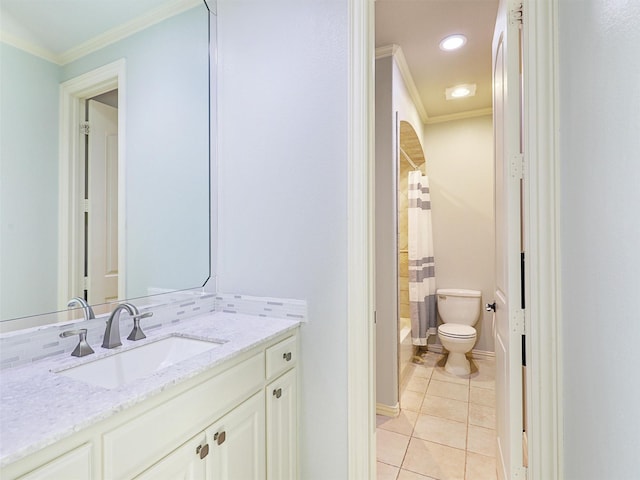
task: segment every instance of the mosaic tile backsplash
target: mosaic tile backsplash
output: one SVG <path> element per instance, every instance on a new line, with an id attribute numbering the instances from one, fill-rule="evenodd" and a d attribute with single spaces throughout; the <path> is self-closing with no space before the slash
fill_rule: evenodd
<path id="1" fill-rule="evenodd" d="M 197 290 L 171 293 L 161 297 L 152 297 L 135 303 L 141 312 L 152 311 L 153 317 L 143 319 L 141 326 L 145 333 L 164 326 L 181 322 L 199 315 L 216 311 L 253 315 L 264 317 L 291 319 L 302 321 L 307 321 L 307 308 L 306 301 L 219 293 L 207 293 Z M 47 315 L 45 321 L 41 317 L 38 323 L 48 323 L 47 325 L 31 327 L 0 334 L 0 370 L 30 363 L 52 356 L 71 352 L 77 344 L 78 337 L 59 338 L 59 334 L 64 331 L 84 328 L 88 329 L 87 340 L 94 347 L 102 343 L 108 313 L 101 315 L 97 314 L 95 319 L 86 322 L 81 318 L 63 321 L 54 314 Z M 126 337 L 133 327 L 133 320 L 124 312 L 121 317 L 120 326 L 120 334 Z M 81 310 L 77 309 L 76 314 L 82 316 Z M 30 319 L 24 319 L 27 326 Z"/>

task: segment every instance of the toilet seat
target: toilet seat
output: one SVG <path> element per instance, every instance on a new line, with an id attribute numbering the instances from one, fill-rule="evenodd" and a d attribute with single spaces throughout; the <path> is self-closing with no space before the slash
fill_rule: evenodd
<path id="1" fill-rule="evenodd" d="M 438 333 L 444 336 L 451 338 L 457 338 L 462 339 L 471 338 L 475 338 L 476 334 L 476 330 L 472 327 L 467 325 L 449 323 L 447 324 L 443 324 L 438 327 Z"/>

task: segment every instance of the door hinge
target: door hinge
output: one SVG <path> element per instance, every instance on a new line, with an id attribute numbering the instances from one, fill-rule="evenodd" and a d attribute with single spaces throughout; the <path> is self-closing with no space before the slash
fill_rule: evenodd
<path id="1" fill-rule="evenodd" d="M 83 290 L 88 290 L 89 286 L 89 277 L 85 276 L 82 280 L 83 286 Z"/>
<path id="2" fill-rule="evenodd" d="M 515 179 L 522 179 L 524 175 L 524 154 L 516 154 L 511 157 L 510 166 L 510 176 Z"/>
<path id="3" fill-rule="evenodd" d="M 89 211 L 89 200 L 87 199 L 83 199 L 82 202 L 81 206 L 83 214 L 84 213 L 88 213 Z"/>
<path id="4" fill-rule="evenodd" d="M 521 309 L 517 309 L 519 310 L 514 311 L 512 321 L 512 329 L 513 333 L 519 334 L 521 335 L 525 335 L 525 311 Z"/>
<path id="5" fill-rule="evenodd" d="M 81 122 L 80 125 L 80 133 L 85 135 L 89 135 L 90 131 L 90 124 L 87 120 L 86 122 Z"/>
<path id="6" fill-rule="evenodd" d="M 512 468 L 512 477 L 510 477 L 514 480 L 518 480 L 520 479 L 525 480 L 527 477 L 527 467 L 521 466 L 517 466 Z"/>
<path id="7" fill-rule="evenodd" d="M 523 25 L 523 0 L 515 0 L 511 2 L 509 10 L 509 20 L 510 24 L 515 25 Z"/>

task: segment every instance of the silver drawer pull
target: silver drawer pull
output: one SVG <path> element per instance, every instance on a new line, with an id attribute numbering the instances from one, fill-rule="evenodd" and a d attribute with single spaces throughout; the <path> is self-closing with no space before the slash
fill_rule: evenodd
<path id="1" fill-rule="evenodd" d="M 209 451 L 209 446 L 210 445 L 206 444 L 205 445 L 201 445 L 197 447 L 196 452 L 199 455 L 200 459 L 203 459 L 208 455 Z"/>
<path id="2" fill-rule="evenodd" d="M 291 360 L 292 356 L 292 353 L 290 352 L 288 352 L 283 354 L 283 360 L 284 358 L 287 362 Z"/>
<path id="3" fill-rule="evenodd" d="M 226 432 L 224 431 L 220 432 L 219 432 L 214 435 L 214 441 L 216 441 L 217 445 L 220 445 L 225 442 L 226 438 Z"/>

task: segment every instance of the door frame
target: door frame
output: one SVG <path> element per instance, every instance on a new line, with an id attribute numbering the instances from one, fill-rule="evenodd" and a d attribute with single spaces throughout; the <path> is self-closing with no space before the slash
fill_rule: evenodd
<path id="1" fill-rule="evenodd" d="M 77 233 L 83 230 L 84 178 L 85 174 L 84 159 L 83 135 L 80 130 L 80 125 L 84 120 L 84 108 L 86 99 L 117 88 L 118 94 L 118 268 L 120 276 L 118 284 L 118 298 L 125 298 L 126 287 L 125 210 L 126 120 L 126 111 L 125 60 L 121 59 L 64 82 L 60 85 L 59 138 L 59 173 L 58 186 L 59 190 L 58 271 L 58 306 L 60 310 L 67 308 L 67 301 L 83 290 L 84 264 L 83 236 Z"/>
<path id="2" fill-rule="evenodd" d="M 525 199 L 525 221 L 527 249 L 526 294 L 528 299 L 526 316 L 527 378 L 528 459 L 527 478 L 558 479 L 562 477 L 562 379 L 559 211 L 559 168 L 557 136 L 558 114 L 558 63 L 557 0 L 544 1 L 522 0 L 523 10 L 525 25 L 524 63 L 525 179 L 527 189 Z M 375 478 L 375 350 L 374 285 L 373 228 L 373 177 L 374 53 L 374 0 L 349 0 L 348 163 L 349 241 L 348 288 L 348 446 L 349 478 Z"/>

